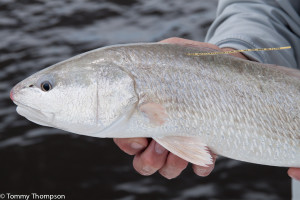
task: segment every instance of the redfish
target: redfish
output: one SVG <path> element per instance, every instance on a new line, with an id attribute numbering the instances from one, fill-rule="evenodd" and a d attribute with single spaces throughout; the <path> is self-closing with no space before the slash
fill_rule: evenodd
<path id="1" fill-rule="evenodd" d="M 171 152 L 188 161 L 195 164 L 204 166 L 213 163 L 209 150 L 217 154 L 234 159 L 253 163 L 276 166 L 300 167 L 300 74 L 298 70 L 272 65 L 263 64 L 245 60 L 228 55 L 218 55 L 190 56 L 194 53 L 210 51 L 209 49 L 177 44 L 148 43 L 142 44 L 119 45 L 100 48 L 74 57 L 49 67 L 32 75 L 15 86 L 11 92 L 11 98 L 17 106 L 17 112 L 29 120 L 41 125 L 60 129 L 79 134 L 96 137 L 122 138 L 137 137 L 151 137 Z"/>

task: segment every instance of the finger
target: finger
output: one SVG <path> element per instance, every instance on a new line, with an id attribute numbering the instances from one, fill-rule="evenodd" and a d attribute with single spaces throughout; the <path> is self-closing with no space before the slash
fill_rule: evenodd
<path id="1" fill-rule="evenodd" d="M 220 51 L 230 51 L 235 50 L 235 49 L 224 47 L 226 48 L 222 48 L 222 49 L 217 46 L 213 44 L 202 42 L 190 40 L 185 39 L 176 37 L 171 37 L 173 38 L 170 38 L 160 41 L 160 43 L 167 43 L 184 44 L 189 45 L 202 47 L 214 49 Z M 234 56 L 248 60 L 250 59 L 247 57 L 242 53 L 232 53 L 234 54 L 229 54 L 233 56 Z"/>
<path id="2" fill-rule="evenodd" d="M 168 151 L 159 144 L 154 140 L 152 140 L 149 146 L 148 146 L 144 152 L 140 153 L 135 156 L 133 161 L 133 165 L 136 171 L 143 175 L 149 175 L 153 174 L 164 165 L 165 162 L 168 154 Z"/>
<path id="3" fill-rule="evenodd" d="M 171 179 L 176 177 L 179 176 L 182 171 L 187 167 L 188 163 L 188 162 L 177 156 L 171 153 L 169 153 L 167 157 L 167 160 L 165 164 L 159 171 L 159 173 L 163 176 L 168 179 Z"/>
<path id="4" fill-rule="evenodd" d="M 289 168 L 288 173 L 289 176 L 294 179 L 299 180 L 300 180 L 300 168 Z"/>
<path id="5" fill-rule="evenodd" d="M 173 38 L 170 38 L 160 41 L 160 43 L 168 43 L 183 44 L 195 46 L 204 47 L 218 50 L 220 51 L 221 49 L 217 46 L 213 44 L 202 42 L 190 40 L 176 37 L 171 37 Z"/>
<path id="6" fill-rule="evenodd" d="M 147 147 L 148 143 L 148 142 L 147 138 L 114 138 L 114 141 L 119 148 L 125 152 L 130 155 L 134 155 L 138 153 Z"/>
<path id="7" fill-rule="evenodd" d="M 214 167 L 216 159 L 217 156 L 214 154 L 212 154 L 213 164 L 211 164 L 207 167 L 206 167 L 195 165 L 192 166 L 194 173 L 198 175 L 199 176 L 205 177 L 209 175 L 212 171 Z"/>

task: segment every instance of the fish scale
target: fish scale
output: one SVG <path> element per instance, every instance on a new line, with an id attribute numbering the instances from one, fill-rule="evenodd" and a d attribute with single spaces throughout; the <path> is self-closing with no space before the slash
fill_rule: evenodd
<path id="1" fill-rule="evenodd" d="M 158 98 L 163 105 L 171 99 L 173 94 L 178 95 L 180 98 L 176 106 L 169 110 L 166 108 L 169 115 L 169 121 L 179 124 L 180 129 L 179 132 L 184 132 L 189 135 L 196 135 L 200 133 L 203 128 L 193 120 L 194 118 L 203 121 L 211 121 L 213 125 L 205 129 L 210 129 L 214 136 L 203 134 L 199 135 L 209 146 L 213 150 L 222 155 L 243 160 L 254 151 L 247 152 L 250 146 L 258 146 L 261 159 L 257 159 L 257 154 L 253 154 L 252 162 L 265 163 L 276 165 L 282 165 L 290 158 L 295 160 L 295 154 L 289 155 L 282 153 L 279 147 L 295 149 L 299 154 L 299 140 L 295 141 L 296 145 L 288 147 L 284 142 L 280 142 L 280 140 L 294 140 L 296 135 L 300 134 L 300 132 L 290 128 L 296 125 L 298 130 L 300 121 L 295 119 L 293 123 L 290 115 L 286 111 L 282 105 L 291 104 L 298 105 L 294 108 L 299 112 L 299 98 L 295 98 L 300 93 L 293 88 L 299 84 L 299 80 L 293 77 L 288 76 L 261 66 L 262 64 L 251 62 L 251 63 L 225 55 L 215 56 L 205 56 L 193 58 L 182 56 L 189 51 L 195 51 L 195 49 L 189 48 L 175 50 L 163 45 L 156 47 L 156 51 L 160 54 L 147 53 L 154 51 L 151 47 L 130 52 L 136 56 L 141 54 L 136 52 L 145 51 L 140 55 L 149 55 L 153 59 L 147 59 L 148 63 L 143 63 L 148 65 L 161 59 L 171 64 L 165 64 L 163 69 L 157 64 L 150 71 L 156 75 L 148 80 L 146 71 L 138 73 L 136 80 L 137 85 L 141 82 L 146 83 L 150 81 L 157 91 L 157 96 L 149 98 Z M 220 141 L 224 137 L 228 139 L 226 150 L 234 142 L 237 149 L 231 150 L 228 154 L 224 152 L 220 146 Z M 279 162 L 277 158 L 281 156 L 284 162 L 276 164 L 269 160 L 274 152 L 274 159 Z M 170 76 L 173 82 L 171 87 L 157 80 L 170 80 Z M 266 145 L 259 139 L 262 135 L 265 141 L 268 141 L 270 145 Z M 129 74 L 139 69 L 134 68 L 129 68 Z M 172 64 L 177 61 L 183 65 L 182 67 Z M 178 56 L 171 57 L 163 52 L 171 53 Z M 293 165 L 300 162 L 292 160 L 288 162 Z M 256 131 L 255 135 L 256 139 L 253 138 L 251 131 Z M 278 95 L 282 98 L 283 102 L 276 99 Z M 225 120 L 226 116 L 228 121 L 217 121 L 221 118 Z M 190 78 L 190 73 L 194 73 L 194 77 Z M 258 88 L 261 86 L 264 87 L 264 91 Z M 198 127 L 191 129 L 186 126 Z M 196 102 L 202 102 L 198 107 Z M 284 93 L 283 88 L 289 91 Z M 251 124 L 253 128 L 246 127 Z M 236 87 L 236 82 L 238 82 L 239 87 Z M 161 88 L 167 88 L 170 90 L 164 90 Z M 164 130 L 168 130 L 167 124 Z M 222 123 L 224 128 L 220 129 Z M 142 57 L 135 60 L 142 60 Z M 291 137 L 286 138 L 290 133 Z M 159 58 L 154 58 L 157 54 Z M 204 93 L 199 95 L 199 91 Z M 241 141 L 243 145 L 238 145 Z M 172 105 L 174 101 L 168 104 Z M 200 76 L 204 74 L 208 76 Z M 143 90 L 142 86 L 139 90 Z"/>

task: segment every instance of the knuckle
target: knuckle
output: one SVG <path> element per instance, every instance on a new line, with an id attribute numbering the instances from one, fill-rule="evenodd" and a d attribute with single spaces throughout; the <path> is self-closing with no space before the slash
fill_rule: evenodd
<path id="1" fill-rule="evenodd" d="M 186 168 L 188 164 L 188 162 L 180 159 L 175 159 L 171 161 L 170 161 L 169 165 L 174 168 L 177 168 L 182 170 Z"/>
<path id="2" fill-rule="evenodd" d="M 113 138 L 114 143 L 117 145 L 119 145 L 119 139 L 117 138 Z"/>
<path id="3" fill-rule="evenodd" d="M 123 151 L 128 154 L 130 155 L 134 155 L 135 153 L 129 146 L 128 141 L 125 139 L 114 139 L 115 144 Z"/>
<path id="4" fill-rule="evenodd" d="M 122 150 L 124 148 L 126 143 L 125 144 L 124 139 L 114 138 L 113 140 L 117 146 L 121 148 Z"/>
<path id="5" fill-rule="evenodd" d="M 149 166 L 153 168 L 155 168 L 156 164 L 157 164 L 154 159 L 151 159 L 153 158 L 149 156 L 145 156 L 141 158 L 142 164 L 144 166 Z"/>
<path id="6" fill-rule="evenodd" d="M 168 157 L 167 164 L 168 166 L 172 168 L 178 168 L 176 169 L 180 170 L 178 169 L 183 170 L 188 166 L 188 162 L 179 157 L 175 155 L 171 155 Z"/>
<path id="7" fill-rule="evenodd" d="M 182 38 L 176 37 L 171 37 L 167 39 L 170 40 L 174 40 L 175 41 L 182 40 Z"/>

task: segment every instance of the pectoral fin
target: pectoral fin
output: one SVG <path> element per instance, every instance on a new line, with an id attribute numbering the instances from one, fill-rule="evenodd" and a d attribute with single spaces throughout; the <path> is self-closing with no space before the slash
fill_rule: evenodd
<path id="1" fill-rule="evenodd" d="M 169 136 L 165 136 L 167 137 L 158 137 L 152 138 L 155 140 L 161 145 L 168 150 L 174 154 L 194 164 L 206 167 L 211 164 L 213 164 L 212 158 L 211 154 L 210 154 L 206 144 L 205 144 L 197 137 Z"/>
<path id="2" fill-rule="evenodd" d="M 150 123 L 157 126 L 163 125 L 168 117 L 168 116 L 165 109 L 162 105 L 155 103 L 147 103 L 140 106 L 140 111 L 144 113 L 147 117 L 148 118 Z"/>

